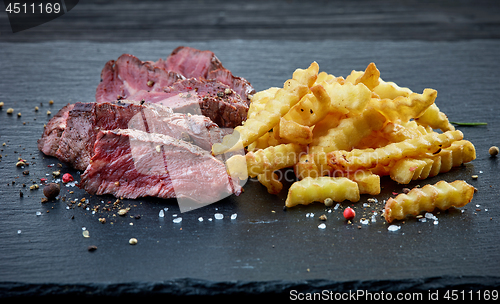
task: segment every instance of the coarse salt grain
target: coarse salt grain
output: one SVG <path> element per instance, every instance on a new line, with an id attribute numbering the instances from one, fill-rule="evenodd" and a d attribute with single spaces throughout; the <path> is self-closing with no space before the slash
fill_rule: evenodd
<path id="1" fill-rule="evenodd" d="M 223 219 L 223 214 L 219 213 L 215 213 L 214 215 L 215 219 L 219 220 Z"/>
<path id="2" fill-rule="evenodd" d="M 387 229 L 390 231 L 396 231 L 400 229 L 402 227 L 400 226 L 394 225 L 390 225 Z"/>
<path id="3" fill-rule="evenodd" d="M 164 210 L 160 210 L 159 213 L 159 217 L 164 217 Z"/>
<path id="4" fill-rule="evenodd" d="M 370 222 L 366 219 L 363 219 L 359 222 L 362 224 L 366 225 Z"/>
<path id="5" fill-rule="evenodd" d="M 198 221 L 202 222 L 203 221 L 203 217 L 199 217 L 198 220 Z"/>
<path id="6" fill-rule="evenodd" d="M 321 229 L 325 229 L 326 228 L 326 224 L 323 223 L 317 226 L 319 227 L 317 228 Z"/>
<path id="7" fill-rule="evenodd" d="M 237 218 L 237 214 L 236 213 L 231 215 L 231 220 L 233 220 Z"/>
<path id="8" fill-rule="evenodd" d="M 176 223 L 180 223 L 182 221 L 182 217 L 178 217 L 174 219 L 173 222 Z"/>

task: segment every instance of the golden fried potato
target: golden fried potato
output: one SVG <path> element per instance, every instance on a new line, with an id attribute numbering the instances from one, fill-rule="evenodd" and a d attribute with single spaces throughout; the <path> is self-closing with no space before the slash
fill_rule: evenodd
<path id="1" fill-rule="evenodd" d="M 411 180 L 424 179 L 435 176 L 440 173 L 444 173 L 449 171 L 453 168 L 469 162 L 476 158 L 475 148 L 473 144 L 466 140 L 460 140 L 452 143 L 450 147 L 443 149 L 435 154 L 426 153 L 426 154 L 419 158 L 405 158 L 398 161 L 392 166 L 390 168 L 390 178 L 401 184 L 408 184 Z"/>
<path id="2" fill-rule="evenodd" d="M 277 174 L 272 171 L 267 171 L 264 173 L 260 174 L 257 176 L 258 180 L 261 184 L 265 186 L 270 194 L 277 194 L 282 190 L 283 186 L 283 185 L 279 180 Z"/>
<path id="3" fill-rule="evenodd" d="M 373 62 L 368 65 L 363 74 L 356 79 L 354 83 L 354 84 L 363 83 L 369 90 L 373 91 L 373 89 L 379 85 L 380 72 L 377 68 L 375 64 Z"/>
<path id="4" fill-rule="evenodd" d="M 461 180 L 457 180 L 451 183 L 444 181 L 440 181 L 433 185 L 426 185 L 421 188 L 413 188 L 408 194 L 400 194 L 394 198 L 387 200 L 384 210 L 384 216 L 388 223 L 391 223 L 395 220 L 403 220 L 409 215 L 417 215 L 424 211 L 431 212 L 437 209 L 442 210 L 446 210 L 452 207 L 463 207 L 472 200 L 474 192 L 474 187 Z"/>
<path id="5" fill-rule="evenodd" d="M 376 195 L 380 194 L 381 190 L 380 181 L 380 175 L 375 174 L 368 170 L 358 170 L 354 172 L 340 173 L 341 174 L 357 183 L 358 185 L 360 195 L 361 194 L 365 194 Z"/>
<path id="6" fill-rule="evenodd" d="M 366 109 L 361 114 L 352 116 L 341 120 L 337 127 L 331 128 L 327 130 L 327 133 L 319 137 L 313 138 L 311 150 L 314 153 L 329 152 L 337 150 L 348 150 L 355 146 L 364 138 L 371 134 L 372 131 L 382 129 L 386 120 L 386 118 L 376 110 L 370 107 Z"/>
<path id="7" fill-rule="evenodd" d="M 294 121 L 299 124 L 306 126 L 312 126 L 323 119 L 328 115 L 330 107 L 331 100 L 325 89 L 320 85 L 316 85 L 310 88 L 311 93 L 305 95 L 297 104 L 293 106 L 290 110 L 284 117 L 286 120 Z"/>
<path id="8" fill-rule="evenodd" d="M 371 104 L 391 121 L 394 122 L 400 122 L 398 121 L 406 122 L 413 118 L 418 118 L 434 103 L 437 96 L 437 91 L 432 89 L 425 89 L 422 94 L 412 93 L 407 97 L 399 96 L 392 100 L 388 99 L 371 98 Z"/>
<path id="9" fill-rule="evenodd" d="M 224 137 L 222 143 L 216 143 L 212 145 L 212 154 L 217 155 L 232 150 L 235 145 L 239 143 L 245 147 L 260 137 L 273 128 L 290 109 L 294 105 L 308 92 L 308 87 L 300 83 L 294 79 L 289 79 L 284 85 L 284 87 L 279 89 L 273 98 L 269 99 L 264 109 L 256 113 L 252 118 L 248 118 L 243 125 L 235 128 L 233 133 Z"/>
<path id="10" fill-rule="evenodd" d="M 305 85 L 309 88 L 313 86 L 317 79 L 319 70 L 319 66 L 317 62 L 313 62 L 307 69 L 299 69 L 301 68 L 296 69 L 293 73 L 292 78 L 299 82 L 300 84 Z"/>
<path id="11" fill-rule="evenodd" d="M 305 146 L 297 144 L 291 143 L 289 144 L 282 144 L 254 151 L 255 152 L 248 152 L 245 156 L 241 155 L 235 155 L 229 158 L 226 162 L 227 169 L 231 176 L 236 176 L 242 179 L 249 177 L 254 177 L 264 173 L 267 171 L 273 171 L 284 168 L 291 167 L 296 164 L 301 154 L 305 152 Z"/>
<path id="12" fill-rule="evenodd" d="M 422 115 L 415 119 L 418 124 L 431 127 L 433 129 L 439 129 L 443 131 L 443 132 L 455 130 L 455 128 L 449 121 L 447 117 L 444 113 L 440 111 L 435 103 L 428 107 Z"/>
<path id="13" fill-rule="evenodd" d="M 293 121 L 282 118 L 281 119 L 278 127 L 274 129 L 275 134 L 279 134 L 278 141 L 284 143 L 295 143 L 299 144 L 306 145 L 312 142 L 313 134 L 313 127 L 305 126 Z"/>
<path id="14" fill-rule="evenodd" d="M 387 82 L 379 78 L 379 83 L 374 89 L 373 87 L 373 92 L 378 95 L 380 99 L 388 99 L 392 100 L 398 97 L 409 97 L 410 94 L 414 92 L 409 89 L 410 88 L 402 87 L 398 86 L 396 83 L 392 82 Z"/>
<path id="15" fill-rule="evenodd" d="M 251 97 L 250 102 L 249 108 L 247 114 L 247 119 L 252 117 L 257 113 L 265 108 L 266 103 L 275 96 L 276 92 L 280 89 L 277 87 L 272 87 L 265 90 L 257 92 Z"/>
<path id="16" fill-rule="evenodd" d="M 359 189 L 357 183 L 345 177 L 320 177 L 314 178 L 308 177 L 298 181 L 294 182 L 289 189 L 286 201 L 285 203 L 286 207 L 292 207 L 300 204 L 307 205 L 316 201 L 323 202 L 326 198 L 330 198 L 334 201 L 339 202 L 346 200 L 353 202 L 357 202 L 360 198 Z"/>
<path id="17" fill-rule="evenodd" d="M 360 113 L 367 107 L 371 100 L 372 92 L 362 83 L 353 84 L 349 82 L 342 84 L 337 82 L 329 83 L 320 83 L 326 91 L 331 100 L 330 112 L 335 111 L 345 113 L 351 113 L 355 114 Z"/>
<path id="18" fill-rule="evenodd" d="M 347 171 L 354 171 L 358 169 L 369 169 L 374 167 L 378 164 L 383 165 L 387 165 L 392 161 L 396 161 L 405 157 L 414 157 L 429 152 L 433 153 L 442 148 L 447 148 L 455 141 L 463 139 L 463 133 L 458 130 L 454 131 L 449 131 L 441 134 L 433 132 L 419 137 L 405 140 L 401 142 L 390 144 L 381 148 L 373 149 L 354 149 L 350 151 L 341 150 L 333 151 L 327 154 L 329 165 L 336 170 Z"/>

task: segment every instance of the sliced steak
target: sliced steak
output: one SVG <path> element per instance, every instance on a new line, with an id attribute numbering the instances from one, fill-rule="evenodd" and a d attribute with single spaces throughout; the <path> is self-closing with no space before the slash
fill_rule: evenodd
<path id="1" fill-rule="evenodd" d="M 78 186 L 84 189 L 89 193 L 98 195 L 109 194 L 119 197 L 133 199 L 141 197 L 182 198 L 199 203 L 212 203 L 232 194 L 239 195 L 242 190 L 237 181 L 231 179 L 227 173 L 224 163 L 213 157 L 211 153 L 187 142 L 178 140 L 170 136 L 131 129 L 99 131 L 95 145 L 95 152 L 90 164 L 81 176 L 81 180 Z"/>
<path id="2" fill-rule="evenodd" d="M 120 99 L 126 99 L 140 90 L 153 91 L 161 91 L 163 87 L 168 86 L 180 79 L 184 78 L 181 74 L 171 71 L 167 71 L 156 66 L 151 61 L 142 61 L 130 54 L 123 54 L 116 60 L 111 60 L 106 63 L 101 73 L 101 80 L 96 90 L 96 102 L 111 102 Z"/>
<path id="3" fill-rule="evenodd" d="M 192 142 L 204 149 L 210 150 L 213 143 L 220 142 L 223 135 L 217 125 L 208 118 L 201 115 L 187 115 L 180 113 L 173 113 L 170 109 L 158 104 L 144 104 L 128 101 L 119 101 L 114 103 L 76 103 L 67 115 L 65 131 L 60 136 L 58 143 L 58 149 L 51 155 L 79 170 L 85 170 L 94 152 L 94 146 L 97 134 L 101 130 L 106 130 L 134 128 L 147 132 L 156 132 L 169 135 L 175 138 Z M 42 137 L 42 143 L 51 137 Z"/>
<path id="4" fill-rule="evenodd" d="M 73 108 L 75 104 L 68 104 L 60 109 L 56 115 L 52 117 L 46 125 L 43 133 L 41 137 L 37 142 L 38 149 L 46 155 L 55 156 L 56 151 L 59 147 L 59 142 L 62 135 L 66 128 L 66 122 L 70 112 Z"/>
<path id="5" fill-rule="evenodd" d="M 224 68 L 221 62 L 213 52 L 207 50 L 203 51 L 194 48 L 182 46 L 178 46 L 165 60 L 161 59 L 156 62 L 155 65 L 167 71 L 177 72 L 187 78 L 200 78 L 207 79 L 209 72 L 217 69 Z"/>
<path id="6" fill-rule="evenodd" d="M 155 65 L 162 68 L 167 71 L 177 72 L 187 78 L 211 79 L 216 80 L 232 88 L 236 93 L 240 95 L 243 100 L 249 102 L 249 95 L 255 94 L 255 90 L 249 81 L 241 77 L 234 76 L 228 69 L 224 68 L 221 62 L 213 52 L 207 50 L 203 51 L 193 48 L 184 46 L 180 46 L 173 51 L 167 58 L 166 60 L 161 59 L 156 62 Z"/>
<path id="7" fill-rule="evenodd" d="M 141 91 L 131 97 L 134 100 L 143 100 L 147 103 L 157 103 L 170 108 L 175 112 L 197 114 L 207 116 L 220 127 L 229 128 L 233 128 L 241 124 L 246 118 L 248 110 L 248 103 L 245 101 L 228 86 L 221 83 L 215 80 L 206 80 L 194 78 L 187 79 L 178 81 L 168 87 L 164 88 L 164 92 L 153 92 Z"/>
<path id="8" fill-rule="evenodd" d="M 252 85 L 245 79 L 241 77 L 234 76 L 231 71 L 224 68 L 214 70 L 210 71 L 206 79 L 216 80 L 228 86 L 233 89 L 236 93 L 240 95 L 241 98 L 249 104 L 250 102 L 250 96 L 256 93 L 256 92 Z"/>

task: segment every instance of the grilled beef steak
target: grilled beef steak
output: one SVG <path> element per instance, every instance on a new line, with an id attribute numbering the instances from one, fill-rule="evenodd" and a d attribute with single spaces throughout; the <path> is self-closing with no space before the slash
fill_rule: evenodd
<path id="1" fill-rule="evenodd" d="M 202 51 L 188 47 L 178 47 L 165 60 L 161 59 L 156 62 L 142 61 L 133 55 L 124 54 L 117 59 L 107 62 L 101 73 L 101 80 L 96 91 L 96 102 L 111 102 L 121 99 L 150 102 L 157 102 L 172 97 L 172 92 L 180 88 L 179 94 L 186 92 L 186 87 L 205 88 L 211 93 L 215 93 L 229 89 L 232 94 L 226 94 L 223 99 L 208 97 L 204 94 L 196 94 L 190 99 L 181 98 L 174 102 L 169 102 L 169 106 L 176 112 L 186 113 L 190 109 L 196 109 L 191 114 L 201 114 L 210 118 L 221 127 L 235 128 L 245 119 L 249 104 L 249 95 L 254 94 L 255 90 L 246 79 L 234 76 L 231 72 L 223 67 L 219 59 L 210 51 Z M 198 107 L 194 101 L 198 102 Z"/>
<path id="2" fill-rule="evenodd" d="M 97 133 L 101 130 L 107 130 L 133 128 L 148 132 L 166 134 L 178 139 L 192 142 L 204 149 L 209 150 L 214 142 L 219 142 L 223 135 L 217 125 L 208 118 L 201 115 L 187 115 L 180 113 L 173 113 L 169 108 L 154 104 L 143 104 L 127 101 L 121 101 L 113 103 L 75 103 L 69 112 L 62 108 L 63 113 L 56 115 L 48 124 L 39 142 L 39 147 L 52 147 L 57 144 L 58 148 L 50 154 L 45 154 L 54 156 L 78 170 L 85 170 L 94 152 L 94 146 Z M 64 123 L 65 127 L 64 132 L 58 132 L 63 117 L 67 117 Z M 56 119 L 59 123 L 49 123 Z M 52 132 L 49 128 L 54 128 Z"/>
<path id="3" fill-rule="evenodd" d="M 161 91 L 163 87 L 171 85 L 176 81 L 185 77 L 177 73 L 165 71 L 164 69 L 154 66 L 152 62 L 145 62 L 132 55 L 127 54 L 123 54 L 116 60 L 111 60 L 106 63 L 101 73 L 101 80 L 96 89 L 96 102 L 112 102 L 121 99 L 127 99 L 132 95 L 141 90 L 152 91 Z"/>
<path id="4" fill-rule="evenodd" d="M 59 147 L 59 142 L 62 135 L 66 128 L 66 122 L 70 112 L 74 106 L 74 104 L 68 104 L 61 109 L 52 117 L 46 125 L 44 129 L 42 136 L 37 142 L 38 149 L 46 155 L 55 156 L 56 151 Z"/>
<path id="5" fill-rule="evenodd" d="M 95 153 L 89 165 L 81 177 L 81 182 L 77 185 L 89 193 L 98 195 L 109 194 L 119 197 L 134 199 L 139 197 L 180 198 L 186 198 L 192 201 L 202 203 L 211 203 L 231 194 L 239 195 L 242 191 L 238 181 L 230 178 L 226 171 L 224 163 L 213 157 L 211 153 L 187 142 L 165 135 L 154 133 L 147 133 L 139 130 L 129 129 L 118 129 L 98 132 L 95 146 Z"/>
<path id="6" fill-rule="evenodd" d="M 143 100 L 147 103 L 157 103 L 171 108 L 174 112 L 197 114 L 207 116 L 219 126 L 227 128 L 233 128 L 241 124 L 246 118 L 248 110 L 248 104 L 228 86 L 214 80 L 206 80 L 194 78 L 181 80 L 168 87 L 164 88 L 163 92 L 154 92 L 140 91 L 135 95 L 130 98 L 134 100 Z"/>

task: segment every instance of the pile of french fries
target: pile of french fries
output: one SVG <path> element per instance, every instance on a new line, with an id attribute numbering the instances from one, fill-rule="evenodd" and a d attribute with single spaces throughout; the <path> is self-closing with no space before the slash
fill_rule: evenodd
<path id="1" fill-rule="evenodd" d="M 426 88 L 422 93 L 416 93 L 405 87 L 381 79 L 379 71 L 374 63 L 370 63 L 364 71 L 353 71 L 346 77 L 338 77 L 319 70 L 318 64 L 314 62 L 306 69 L 296 69 L 282 87 L 272 87 L 253 95 L 246 120 L 243 125 L 235 128 L 233 133 L 224 137 L 222 143 L 214 144 L 212 148 L 213 155 L 222 154 L 243 146 L 247 151 L 245 155 L 235 155 L 228 158 L 226 164 L 229 174 L 240 179 L 256 176 L 272 195 L 279 193 L 284 188 L 276 172 L 284 168 L 293 168 L 297 180 L 290 186 L 285 203 L 287 207 L 324 201 L 327 197 L 337 202 L 347 201 L 358 202 L 361 194 L 376 195 L 380 193 L 380 176 L 388 176 L 399 184 L 408 184 L 411 180 L 424 179 L 448 171 L 453 167 L 472 161 L 476 157 L 474 145 L 463 138 L 462 132 L 455 129 L 435 103 L 438 91 Z M 446 192 L 438 197 L 445 202 L 452 192 Z M 471 189 L 469 185 L 457 184 L 458 187 Z M 473 198 L 468 196 L 464 200 Z"/>

